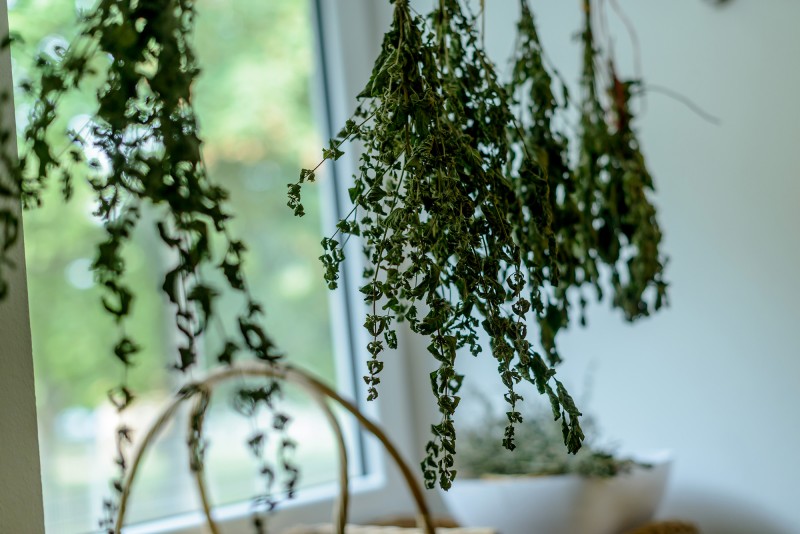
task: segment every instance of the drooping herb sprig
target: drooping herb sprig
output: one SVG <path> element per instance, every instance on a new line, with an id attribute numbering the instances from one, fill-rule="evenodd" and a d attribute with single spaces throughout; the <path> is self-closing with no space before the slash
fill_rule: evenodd
<path id="1" fill-rule="evenodd" d="M 546 287 L 543 305 L 536 313 L 542 346 L 550 363 L 554 365 L 561 361 L 556 345 L 556 333 L 570 322 L 566 290 L 583 282 L 583 260 L 587 246 L 579 232 L 581 216 L 575 197 L 576 181 L 570 163 L 567 138 L 558 128 L 559 115 L 568 105 L 569 98 L 566 87 L 562 82 L 562 102 L 558 100 L 554 89 L 555 81 L 545 65 L 544 54 L 533 16 L 526 0 L 520 0 L 520 17 L 517 27 L 518 36 L 512 61 L 512 73 L 507 89 L 516 118 L 516 125 L 508 131 L 518 153 L 531 155 L 529 159 L 516 162 L 520 169 L 512 174 L 519 195 L 525 207 L 524 218 L 515 228 L 520 242 L 524 244 L 527 251 L 524 257 L 529 274 L 538 278 Z"/>

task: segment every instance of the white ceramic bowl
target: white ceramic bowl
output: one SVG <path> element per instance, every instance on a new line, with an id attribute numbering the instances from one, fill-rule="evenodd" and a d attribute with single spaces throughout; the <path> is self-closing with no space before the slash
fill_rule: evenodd
<path id="1" fill-rule="evenodd" d="M 651 468 L 635 467 L 630 473 L 607 479 L 590 479 L 575 475 L 499 477 L 480 479 L 457 480 L 449 491 L 441 492 L 453 518 L 465 527 L 492 527 L 502 534 L 617 534 L 645 523 L 652 518 L 664 494 L 672 457 L 666 450 L 655 454 L 634 456 L 638 460 L 651 464 Z"/>

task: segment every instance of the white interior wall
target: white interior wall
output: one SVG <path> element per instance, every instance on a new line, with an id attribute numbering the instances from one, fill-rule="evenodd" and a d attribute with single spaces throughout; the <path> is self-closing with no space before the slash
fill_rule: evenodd
<path id="1" fill-rule="evenodd" d="M 566 361 L 559 373 L 578 391 L 591 370 L 592 389 L 589 411 L 598 416 L 605 436 L 612 437 L 628 450 L 671 448 L 676 458 L 670 487 L 660 516 L 695 520 L 706 534 L 787 533 L 800 531 L 800 508 L 796 507 L 800 466 L 795 450 L 800 439 L 800 419 L 795 412 L 800 400 L 800 330 L 796 326 L 800 279 L 796 274 L 800 265 L 800 209 L 800 152 L 795 146 L 800 138 L 800 72 L 796 59 L 800 53 L 800 3 L 793 0 L 732 0 L 727 7 L 715 7 L 703 0 L 618 0 L 638 31 L 645 81 L 681 92 L 723 121 L 718 127 L 707 123 L 680 103 L 657 93 L 650 94 L 639 124 L 643 146 L 658 187 L 656 200 L 670 262 L 667 272 L 671 287 L 671 308 L 632 326 L 603 304 L 590 309 L 590 327 L 564 333 L 559 341 Z M 572 38 L 582 20 L 578 1 L 531 0 L 548 53 L 567 79 L 577 80 L 579 48 Z M 502 66 L 512 46 L 516 1 L 488 2 L 486 46 Z M 429 365 L 424 343 L 417 343 L 410 362 L 417 378 L 411 397 L 416 408 L 419 441 L 426 439 L 429 422 L 436 419 L 426 373 Z M 633 74 L 632 47 L 622 25 L 609 11 L 620 71 Z M 470 377 L 495 376 L 493 361 L 464 361 Z M 479 385 L 486 390 L 498 389 L 497 379 Z M 417 1 L 420 11 L 429 8 L 431 1 Z"/>

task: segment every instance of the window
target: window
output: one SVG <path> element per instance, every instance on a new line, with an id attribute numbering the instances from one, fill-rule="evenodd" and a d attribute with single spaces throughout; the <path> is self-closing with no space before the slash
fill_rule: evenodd
<path id="1" fill-rule="evenodd" d="M 290 354 L 351 392 L 360 373 L 333 358 L 332 345 L 342 347 L 349 358 L 354 352 L 346 341 L 347 313 L 360 314 L 356 309 L 331 315 L 318 267 L 319 215 L 310 214 L 298 222 L 285 206 L 285 185 L 301 167 L 318 158 L 320 143 L 308 108 L 315 28 L 335 29 L 323 41 L 326 55 L 340 59 L 354 50 L 355 63 L 367 71 L 372 60 L 363 41 L 376 37 L 368 32 L 355 47 L 342 23 L 370 29 L 376 9 L 364 0 L 346 2 L 338 13 L 324 3 L 325 13 L 316 13 L 303 1 L 207 0 L 199 2 L 198 52 L 207 74 L 197 85 L 197 103 L 210 171 L 232 191 L 241 227 L 236 229 L 255 250 L 250 252 L 251 279 L 256 280 L 269 313 L 269 331 L 288 334 L 277 341 Z M 43 210 L 25 215 L 34 356 L 36 363 L 45 512 L 49 532 L 85 532 L 94 528 L 113 462 L 111 430 L 117 417 L 102 399 L 119 374 L 107 354 L 111 338 L 104 338 L 103 322 L 88 269 L 98 229 L 85 191 L 65 207 L 54 192 Z M 193 510 L 194 495 L 179 475 L 188 475 L 183 466 L 183 436 L 176 430 L 149 457 L 133 501 L 131 520 L 151 521 Z M 170 349 L 169 316 L 156 293 L 138 303 L 139 317 L 132 326 L 148 344 L 131 384 L 144 395 L 126 416 L 134 428 L 142 429 L 173 386 L 157 351 Z M 208 434 L 213 439 L 208 459 L 211 483 L 218 503 L 235 503 L 252 495 L 252 468 L 242 443 L 249 430 L 245 421 L 213 411 Z M 77 9 L 87 3 L 59 0 L 9 1 L 12 28 L 25 34 L 24 23 L 31 29 L 27 42 L 41 42 L 45 52 L 59 44 Z M 367 448 L 358 471 L 372 473 L 361 485 L 371 514 L 380 514 L 381 492 L 395 494 L 395 478 L 381 469 L 382 460 Z M 143 231 L 130 251 L 131 283 L 158 287 L 161 261 L 152 262 L 154 237 Z M 309 485 L 332 480 L 336 467 L 327 459 L 332 442 L 296 436 L 306 447 L 307 457 L 299 456 Z M 327 80 L 330 91 L 325 108 L 335 116 L 343 94 L 355 94 L 355 85 L 338 65 L 342 76 Z M 300 399 L 294 409 L 298 433 L 315 425 Z M 72 128 L 80 130 L 88 119 L 78 100 L 68 113 Z M 192 517 L 138 527 L 142 531 L 160 531 L 194 522 Z M 402 403 L 394 402 L 388 391 L 379 415 L 385 417 L 390 404 L 394 422 L 403 414 Z M 248 506 L 232 506 L 221 514 L 234 520 Z M 317 490 L 322 510 L 329 505 L 330 490 Z M 340 303 L 359 300 L 341 292 L 333 297 Z M 14 77 L 25 77 L 18 60 Z M 394 497 L 392 505 L 403 508 L 404 499 Z M 254 108 L 242 110 L 241 101 L 251 102 Z M 23 101 L 17 122 L 25 119 Z M 334 193 L 332 178 L 324 191 Z M 301 333 L 291 333 L 298 324 L 304 328 Z M 213 419 L 225 432 L 215 432 Z M 237 447 L 241 455 L 227 455 Z M 58 237 L 50 230 L 58 224 Z M 308 443 L 321 444 L 311 451 Z"/>

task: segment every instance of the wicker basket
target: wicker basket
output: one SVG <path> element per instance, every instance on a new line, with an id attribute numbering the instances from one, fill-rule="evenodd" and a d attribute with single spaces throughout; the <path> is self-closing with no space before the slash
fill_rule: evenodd
<path id="1" fill-rule="evenodd" d="M 380 427 L 361 413 L 355 405 L 340 396 L 337 392 L 306 372 L 287 365 L 248 362 L 239 363 L 211 373 L 203 380 L 190 384 L 164 408 L 159 416 L 146 432 L 133 457 L 123 485 L 115 526 L 114 534 L 120 534 L 124 522 L 132 487 L 142 461 L 149 447 L 185 401 L 193 400 L 192 418 L 202 432 L 202 423 L 213 389 L 225 381 L 247 377 L 277 378 L 300 387 L 320 406 L 330 425 L 338 445 L 339 465 L 338 475 L 340 490 L 334 507 L 332 524 L 292 529 L 295 534 L 303 533 L 318 534 L 335 532 L 339 534 L 386 534 L 417 533 L 434 534 L 434 525 L 423 492 L 412 471 Z M 397 466 L 414 500 L 417 509 L 416 528 L 404 528 L 385 526 L 356 526 L 347 524 L 349 495 L 348 472 L 348 460 L 342 430 L 329 405 L 329 401 L 335 402 L 355 417 L 365 429 L 378 439 Z M 201 464 L 193 472 L 195 484 L 209 530 L 213 534 L 221 532 L 212 515 L 203 468 Z M 492 529 L 439 528 L 453 534 L 492 534 Z"/>

